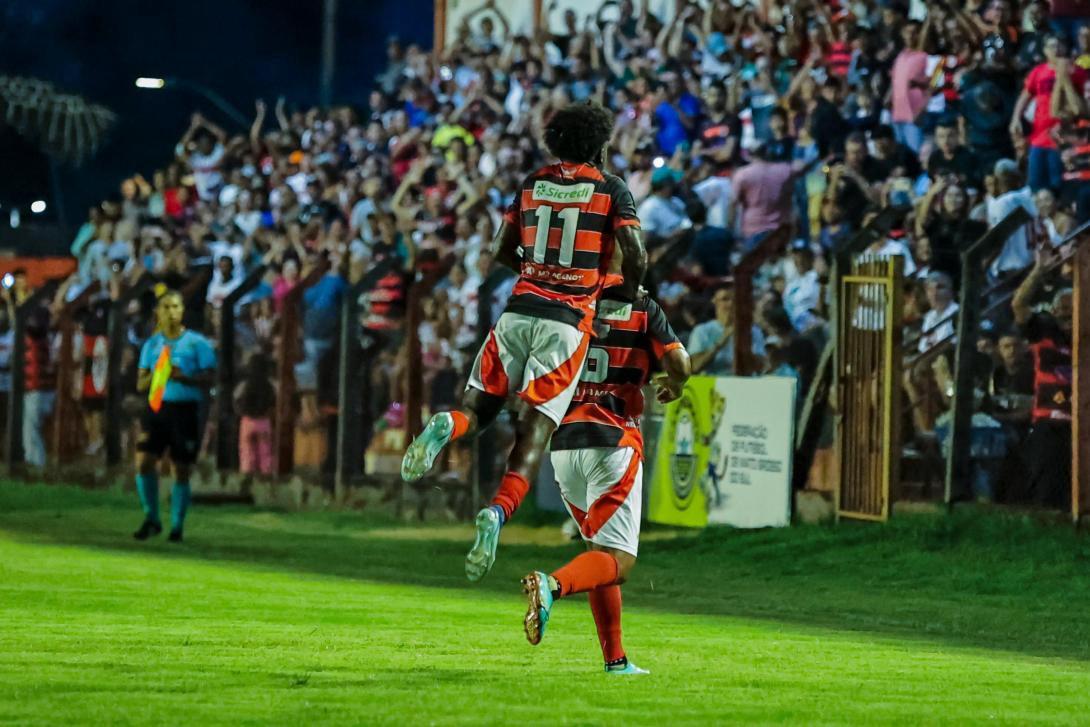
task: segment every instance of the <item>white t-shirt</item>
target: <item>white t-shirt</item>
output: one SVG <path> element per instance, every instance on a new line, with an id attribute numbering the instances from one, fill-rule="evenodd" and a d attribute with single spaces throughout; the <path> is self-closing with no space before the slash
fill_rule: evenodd
<path id="1" fill-rule="evenodd" d="M 692 189 L 705 206 L 707 211 L 706 221 L 709 226 L 727 228 L 728 211 L 733 194 L 730 178 L 715 176 L 711 176 L 695 185 Z"/>
<path id="2" fill-rule="evenodd" d="M 811 311 L 817 308 L 820 302 L 821 288 L 818 273 L 814 270 L 810 270 L 787 283 L 783 296 L 784 307 L 788 314 L 792 323 L 796 330 L 803 331 L 808 327 L 814 317 Z"/>
<path id="3" fill-rule="evenodd" d="M 1027 231 L 1024 227 L 1012 233 L 989 270 L 993 276 L 998 276 L 1005 272 L 1020 271 L 1030 266 L 1033 262 L 1033 257 L 1030 251 Z M 1036 217 L 1037 213 L 1032 192 L 1028 186 L 1021 189 L 1007 192 L 987 202 L 987 223 L 992 228 L 1018 207 L 1023 207 L 1032 216 Z"/>
<path id="4" fill-rule="evenodd" d="M 941 341 L 954 336 L 956 331 L 955 325 L 956 321 L 955 315 L 959 309 L 957 302 L 951 301 L 943 311 L 930 310 L 925 314 L 922 325 L 923 334 L 919 340 L 918 349 L 921 353 L 929 350 Z"/>
<path id="5" fill-rule="evenodd" d="M 643 232 L 664 236 L 668 235 L 680 229 L 685 229 L 693 225 L 685 213 L 684 203 L 679 198 L 673 197 L 668 200 L 653 194 L 642 202 L 637 211 Z"/>
<path id="6" fill-rule="evenodd" d="M 223 178 L 220 169 L 226 151 L 221 143 L 217 143 L 209 155 L 204 155 L 197 151 L 191 152 L 187 160 L 193 172 L 194 181 L 199 198 L 206 201 L 213 199 L 217 190 L 223 183 Z"/>

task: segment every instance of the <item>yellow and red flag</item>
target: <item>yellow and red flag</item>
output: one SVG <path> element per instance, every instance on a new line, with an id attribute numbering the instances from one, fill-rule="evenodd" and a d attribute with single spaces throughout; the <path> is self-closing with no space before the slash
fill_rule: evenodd
<path id="1" fill-rule="evenodd" d="M 152 377 L 149 392 L 149 404 L 153 412 L 159 412 L 162 406 L 166 386 L 171 374 L 172 368 L 170 357 L 170 350 L 169 346 L 164 346 L 161 351 L 152 371 Z"/>

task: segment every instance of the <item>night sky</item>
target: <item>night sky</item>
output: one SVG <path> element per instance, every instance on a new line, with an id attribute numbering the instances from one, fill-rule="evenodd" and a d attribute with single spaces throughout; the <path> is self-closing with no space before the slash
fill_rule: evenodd
<path id="1" fill-rule="evenodd" d="M 159 3 L 142 0 L 6 0 L 0 4 L 0 74 L 33 76 L 50 81 L 62 91 L 80 94 L 115 111 L 120 117 L 103 149 L 80 168 L 60 166 L 61 190 L 70 227 L 83 220 L 88 206 L 116 193 L 120 180 L 138 170 L 150 179 L 151 172 L 167 160 L 191 113 L 197 109 L 232 132 L 239 128 L 200 97 L 184 90 L 142 91 L 132 85 L 137 76 L 176 77 L 209 85 L 252 118 L 255 98 L 264 97 L 271 108 L 278 94 L 286 95 L 290 106 L 315 103 L 319 92 L 322 0 L 196 0 L 180 3 Z M 337 30 L 337 64 L 334 85 L 334 102 L 363 104 L 385 57 L 385 38 L 391 34 L 431 47 L 432 0 L 340 0 Z M 31 199 L 52 199 L 48 162 L 9 130 L 0 130 L 0 167 L 20 172 L 0 174 L 0 206 L 27 205 Z"/>

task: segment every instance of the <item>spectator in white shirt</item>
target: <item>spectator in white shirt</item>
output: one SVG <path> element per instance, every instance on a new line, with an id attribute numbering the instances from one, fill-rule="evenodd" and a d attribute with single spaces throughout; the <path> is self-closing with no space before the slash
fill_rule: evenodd
<path id="1" fill-rule="evenodd" d="M 998 195 L 987 202 L 987 223 L 993 227 L 1018 207 L 1023 207 L 1033 218 L 1038 215 L 1032 192 L 1029 186 L 1023 186 L 1023 181 L 1016 162 L 1008 159 L 997 161 L 994 170 Z M 1011 235 L 989 269 L 990 274 L 996 278 L 1028 268 L 1033 262 L 1026 228 L 1022 227 Z"/>
<path id="2" fill-rule="evenodd" d="M 675 195 L 677 187 L 677 176 L 674 170 L 663 167 L 655 170 L 652 176 L 652 194 L 639 205 L 637 212 L 644 233 L 662 238 L 668 237 L 679 230 L 690 228 L 692 224 L 687 215 L 684 202 Z"/>
<path id="3" fill-rule="evenodd" d="M 228 254 L 220 254 L 217 259 L 217 265 L 207 291 L 206 300 L 214 309 L 219 309 L 228 295 L 236 289 L 242 282 L 242 271 L 235 263 L 234 259 Z"/>
<path id="4" fill-rule="evenodd" d="M 177 156 L 188 164 L 193 174 L 194 182 L 199 198 L 203 201 L 212 201 L 224 182 L 221 170 L 226 152 L 224 145 L 228 136 L 224 130 L 207 120 L 199 112 L 192 115 L 190 127 L 180 141 L 177 150 Z M 195 148 L 190 148 L 195 142 Z"/>
<path id="5" fill-rule="evenodd" d="M 814 268 L 814 252 L 805 240 L 799 239 L 794 242 L 791 249 L 791 258 L 796 274 L 787 281 L 783 296 L 783 304 L 795 329 L 801 332 L 809 329 L 815 320 L 814 311 L 820 306 L 821 286 L 818 273 Z"/>
<path id="6" fill-rule="evenodd" d="M 926 352 L 940 342 L 955 335 L 955 316 L 960 308 L 954 299 L 952 279 L 944 272 L 934 272 L 929 275 L 925 284 L 925 291 L 930 309 L 923 318 L 922 333 L 918 346 L 919 352 Z"/>

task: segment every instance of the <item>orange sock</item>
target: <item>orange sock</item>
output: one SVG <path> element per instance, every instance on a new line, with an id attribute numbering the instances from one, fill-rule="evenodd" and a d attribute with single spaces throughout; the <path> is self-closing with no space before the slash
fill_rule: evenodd
<path id="1" fill-rule="evenodd" d="M 527 480 L 520 474 L 510 470 L 504 476 L 496 494 L 490 503 L 499 507 L 504 511 L 505 521 L 509 520 L 513 513 L 518 508 L 528 491 L 530 486 Z"/>
<path id="2" fill-rule="evenodd" d="M 600 587 L 614 584 L 620 570 L 614 555 L 600 551 L 588 551 L 581 554 L 552 574 L 559 586 L 561 597 L 593 590 Z"/>
<path id="3" fill-rule="evenodd" d="M 453 421 L 453 429 L 449 441 L 452 442 L 465 435 L 469 426 L 469 420 L 467 416 L 460 411 L 455 410 L 449 412 Z"/>
<path id="4" fill-rule="evenodd" d="M 622 644 L 621 617 L 622 596 L 620 585 L 612 585 L 597 588 L 588 592 L 588 598 L 594 619 L 605 663 L 615 662 L 623 658 L 625 654 Z"/>

